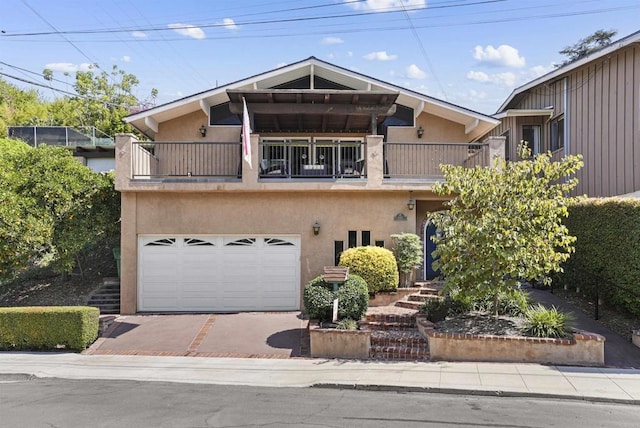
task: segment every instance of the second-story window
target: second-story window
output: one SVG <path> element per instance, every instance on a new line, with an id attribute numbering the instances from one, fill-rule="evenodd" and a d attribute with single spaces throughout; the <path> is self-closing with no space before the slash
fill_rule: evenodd
<path id="1" fill-rule="evenodd" d="M 522 130 L 522 138 L 526 143 L 527 147 L 531 150 L 531 155 L 537 155 L 540 151 L 540 125 L 523 125 Z"/>
<path id="2" fill-rule="evenodd" d="M 561 116 L 551 121 L 550 132 L 551 151 L 555 151 L 564 148 L 565 143 L 564 140 L 564 116 Z"/>

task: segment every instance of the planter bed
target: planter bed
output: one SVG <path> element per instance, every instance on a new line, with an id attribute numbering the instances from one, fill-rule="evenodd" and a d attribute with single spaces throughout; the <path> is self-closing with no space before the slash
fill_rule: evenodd
<path id="1" fill-rule="evenodd" d="M 432 360 L 461 361 L 510 362 L 543 363 L 562 365 L 604 366 L 604 346 L 605 338 L 597 334 L 586 332 L 574 332 L 571 339 L 560 339 L 512 336 L 487 335 L 439 332 L 435 329 L 425 329 L 427 337 Z"/>
<path id="2" fill-rule="evenodd" d="M 371 342 L 371 330 L 344 330 L 333 328 L 323 328 L 316 322 L 309 322 L 310 349 L 310 357 L 340 358 L 347 358 L 368 359 L 370 354 Z"/>

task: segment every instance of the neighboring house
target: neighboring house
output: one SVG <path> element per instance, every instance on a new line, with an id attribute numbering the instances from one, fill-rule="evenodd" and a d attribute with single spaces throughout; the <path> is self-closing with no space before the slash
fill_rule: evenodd
<path id="1" fill-rule="evenodd" d="M 126 120 L 153 141 L 141 143 L 128 133 L 116 136 L 116 187 L 122 194 L 121 285 L 121 313 L 183 311 L 272 311 L 301 309 L 303 284 L 322 273 L 323 267 L 334 265 L 345 248 L 364 245 L 390 246 L 393 233 L 411 232 L 424 236 L 430 213 L 441 209 L 443 200 L 432 192 L 433 183 L 442 179 L 439 164 L 446 163 L 469 166 L 489 164 L 492 157 L 502 155 L 504 138 L 477 141 L 499 123 L 497 119 L 312 58 L 130 115 Z M 242 156 L 243 98 L 247 103 L 251 126 L 250 149 L 251 169 Z"/>
<path id="2" fill-rule="evenodd" d="M 40 126 L 12 126 L 7 129 L 8 137 L 21 140 L 34 147 L 41 145 L 52 145 L 65 147 L 72 151 L 74 157 L 81 163 L 97 172 L 113 171 L 115 167 L 115 143 L 113 139 L 93 127 Z"/>
<path id="3" fill-rule="evenodd" d="M 555 70 L 514 90 L 494 116 L 502 122 L 487 135 L 501 135 L 506 137 L 506 156 L 510 159 L 516 159 L 516 147 L 521 140 L 527 141 L 534 154 L 543 151 L 552 151 L 557 160 L 567 154 L 583 154 L 584 166 L 577 176 L 579 183 L 574 193 L 597 197 L 621 195 L 640 190 L 640 30 L 582 59 Z"/>

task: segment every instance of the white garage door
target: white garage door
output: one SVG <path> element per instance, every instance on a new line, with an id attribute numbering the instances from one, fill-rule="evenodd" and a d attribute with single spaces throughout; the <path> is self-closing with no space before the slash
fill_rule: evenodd
<path id="1" fill-rule="evenodd" d="M 280 236 L 230 236 L 175 235 L 171 236 L 139 236 L 138 291 L 138 311 L 264 311 L 297 310 L 300 306 L 300 277 L 299 273 L 300 237 Z"/>

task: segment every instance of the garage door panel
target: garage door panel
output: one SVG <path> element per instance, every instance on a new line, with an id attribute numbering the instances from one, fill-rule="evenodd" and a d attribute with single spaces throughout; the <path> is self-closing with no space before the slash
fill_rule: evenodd
<path id="1" fill-rule="evenodd" d="M 295 310 L 299 308 L 300 294 L 299 269 L 299 237 L 249 236 L 178 235 L 157 237 L 143 236 L 139 237 L 139 311 L 222 311 Z"/>

